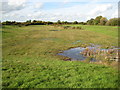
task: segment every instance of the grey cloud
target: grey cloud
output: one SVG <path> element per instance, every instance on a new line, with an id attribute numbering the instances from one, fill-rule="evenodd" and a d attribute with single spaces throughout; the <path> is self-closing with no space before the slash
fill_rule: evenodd
<path id="1" fill-rule="evenodd" d="M 14 11 L 20 10 L 26 7 L 23 5 L 16 6 L 10 5 L 9 6 L 8 2 L 1 2 L 0 3 L 2 3 L 2 7 L 0 7 L 0 9 L 2 12 L 4 14 Z"/>

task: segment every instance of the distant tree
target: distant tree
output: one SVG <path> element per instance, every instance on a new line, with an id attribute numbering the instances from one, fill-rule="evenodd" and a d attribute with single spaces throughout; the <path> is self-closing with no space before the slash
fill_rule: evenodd
<path id="1" fill-rule="evenodd" d="M 32 21 L 31 23 L 31 20 L 28 20 L 22 24 L 26 26 L 31 25 Z"/>
<path id="2" fill-rule="evenodd" d="M 87 25 L 87 23 L 85 22 L 83 22 L 83 25 Z"/>
<path id="3" fill-rule="evenodd" d="M 17 22 L 15 21 L 5 21 L 7 22 L 2 22 L 2 25 L 16 25 Z"/>
<path id="4" fill-rule="evenodd" d="M 57 24 L 61 24 L 61 21 L 59 20 L 58 19 Z"/>
<path id="5" fill-rule="evenodd" d="M 11 21 L 6 21 L 6 25 L 11 25 Z"/>
<path id="6" fill-rule="evenodd" d="M 82 24 L 82 26 L 84 22 L 80 22 L 77 24 Z"/>
<path id="7" fill-rule="evenodd" d="M 2 22 L 2 25 L 6 25 L 6 22 Z"/>
<path id="8" fill-rule="evenodd" d="M 105 25 L 108 20 L 106 19 L 108 18 L 103 17 L 100 19 L 100 23 L 98 24 L 103 25 Z"/>
<path id="9" fill-rule="evenodd" d="M 61 24 L 67 24 L 69 22 L 65 21 L 62 21 Z"/>
<path id="10" fill-rule="evenodd" d="M 65 24 L 64 20 L 63 22 L 62 20 L 61 24 Z"/>
<path id="11" fill-rule="evenodd" d="M 66 21 L 63 23 L 68 24 L 68 22 Z"/>
<path id="12" fill-rule="evenodd" d="M 47 25 L 53 24 L 54 23 L 49 21 L 45 23 L 47 23 Z"/>
<path id="13" fill-rule="evenodd" d="M 27 20 L 26 22 L 31 23 L 31 20 Z"/>
<path id="14" fill-rule="evenodd" d="M 76 21 L 74 21 L 73 24 L 78 24 L 78 22 Z"/>
<path id="15" fill-rule="evenodd" d="M 94 25 L 94 19 L 92 17 L 91 19 L 87 21 L 87 25 Z"/>
<path id="16" fill-rule="evenodd" d="M 94 25 L 98 25 L 100 22 L 100 18 L 101 20 L 102 16 L 97 16 L 94 20 Z"/>
<path id="17" fill-rule="evenodd" d="M 38 21 L 34 20 L 32 22 L 34 23 Z"/>
<path id="18" fill-rule="evenodd" d="M 109 20 L 108 20 L 106 24 L 106 25 L 111 26 L 117 26 L 118 24 L 118 18 L 113 18 Z"/>
<path id="19" fill-rule="evenodd" d="M 79 22 L 78 24 L 84 25 L 88 24 L 84 22 Z"/>

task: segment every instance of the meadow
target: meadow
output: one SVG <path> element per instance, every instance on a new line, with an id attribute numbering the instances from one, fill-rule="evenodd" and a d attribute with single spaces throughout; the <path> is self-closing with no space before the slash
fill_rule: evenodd
<path id="1" fill-rule="evenodd" d="M 96 26 L 90 25 L 92 26 L 86 25 L 71 25 L 74 26 L 80 26 L 83 28 L 81 29 L 63 29 L 56 27 L 48 25 L 32 25 L 28 26 L 24 26 L 20 27 L 16 26 L 3 26 L 1 33 L 2 33 L 2 51 L 3 49 L 2 56 L 3 54 L 2 61 L 2 84 L 3 88 L 117 88 L 118 86 L 118 70 L 115 68 L 111 66 L 107 66 L 99 64 L 88 63 L 77 61 L 64 61 L 62 56 L 58 56 L 57 53 L 63 50 L 66 50 L 72 47 L 77 47 L 85 45 L 89 45 L 91 43 L 98 45 L 100 45 L 105 48 L 108 47 L 114 46 L 118 46 L 118 28 L 114 26 Z M 77 41 L 79 40 L 82 41 L 75 44 L 72 44 Z"/>

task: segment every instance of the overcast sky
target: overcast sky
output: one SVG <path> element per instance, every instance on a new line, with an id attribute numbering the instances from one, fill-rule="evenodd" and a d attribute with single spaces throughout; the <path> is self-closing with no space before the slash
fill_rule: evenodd
<path id="1" fill-rule="evenodd" d="M 97 16 L 101 15 L 109 19 L 110 18 L 118 17 L 118 1 L 120 0 L 3 0 L 2 2 L 1 0 L 2 6 L 2 10 L 1 8 L 2 16 L 2 21 L 10 20 L 15 21 L 13 20 L 18 21 L 35 20 L 51 21 L 55 21 L 59 20 L 64 21 L 85 21 L 89 19 L 94 18 Z"/>

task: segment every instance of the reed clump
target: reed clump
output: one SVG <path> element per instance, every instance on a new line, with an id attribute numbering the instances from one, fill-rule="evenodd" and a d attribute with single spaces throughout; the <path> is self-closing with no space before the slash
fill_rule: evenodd
<path id="1" fill-rule="evenodd" d="M 111 61 L 118 61 L 119 57 L 118 54 L 118 52 L 119 54 L 118 49 L 105 49 L 101 50 L 100 48 L 96 49 L 96 48 L 91 49 L 86 47 L 86 49 L 81 52 L 81 54 L 87 57 L 92 57 L 96 59 L 96 60 L 100 60 Z"/>

